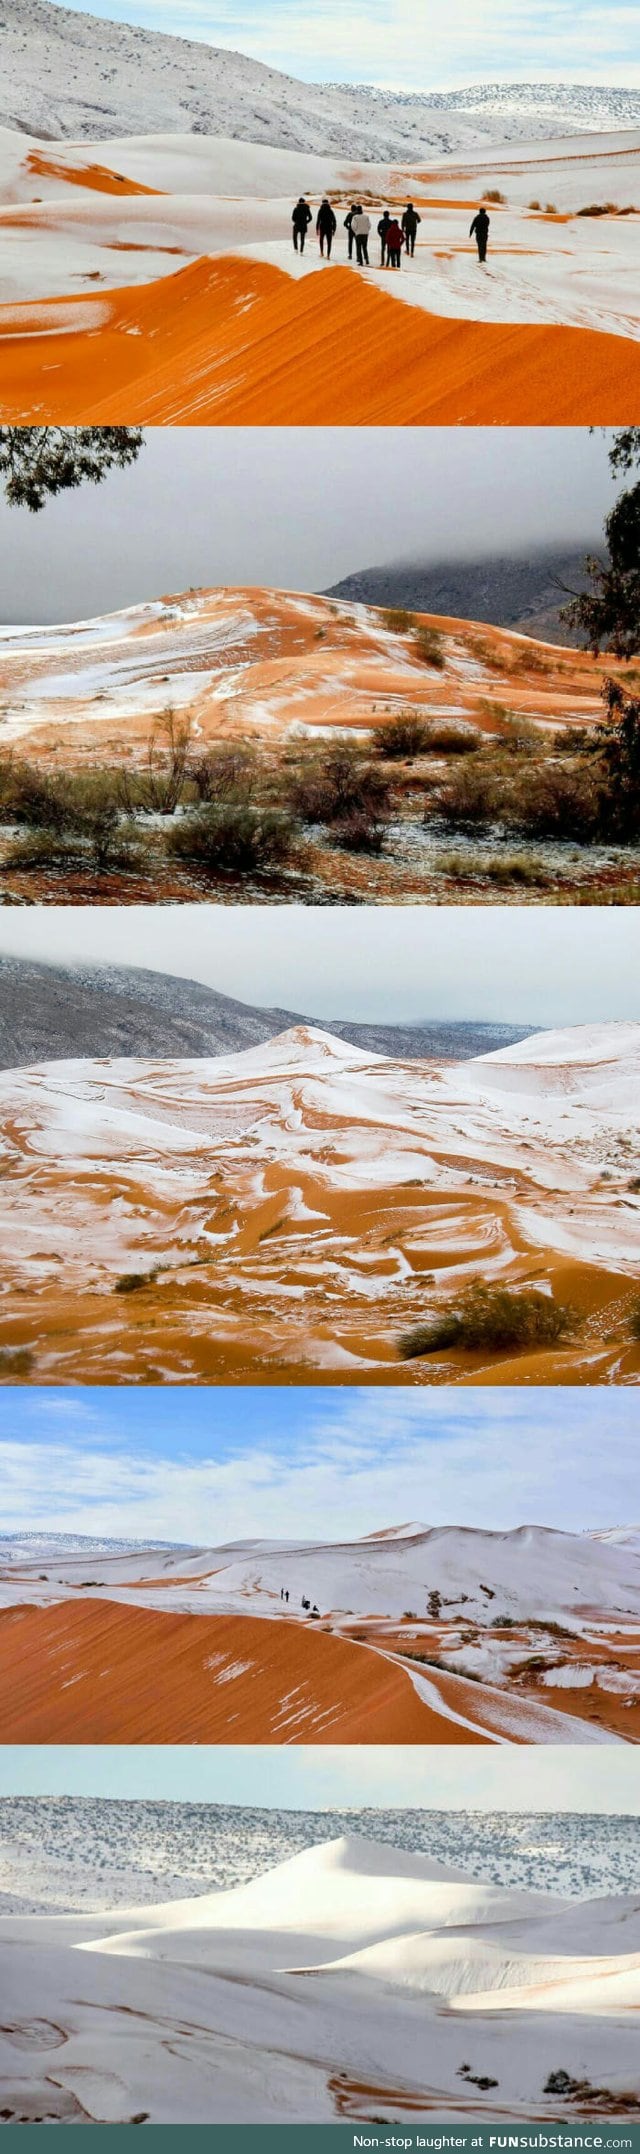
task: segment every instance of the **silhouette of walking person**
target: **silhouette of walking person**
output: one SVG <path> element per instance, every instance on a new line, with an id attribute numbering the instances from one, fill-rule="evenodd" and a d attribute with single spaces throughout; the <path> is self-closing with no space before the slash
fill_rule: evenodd
<path id="1" fill-rule="evenodd" d="M 475 236 L 479 261 L 482 265 L 486 260 L 490 220 L 489 216 L 485 208 L 481 206 L 473 220 L 470 229 L 470 237 Z"/>
<path id="2" fill-rule="evenodd" d="M 422 220 L 411 201 L 409 201 L 402 215 L 401 225 L 404 236 L 407 254 L 413 257 L 414 253 L 418 226 Z"/>
<path id="3" fill-rule="evenodd" d="M 323 198 L 318 213 L 316 221 L 316 231 L 319 239 L 320 251 L 324 257 L 325 245 L 328 260 L 331 256 L 333 238 L 337 228 L 337 221 L 335 215 L 327 198 Z"/>
<path id="4" fill-rule="evenodd" d="M 292 213 L 293 239 L 295 251 L 304 252 L 305 243 L 308 227 L 312 220 L 312 213 L 306 200 L 301 196 L 296 204 Z"/>
<path id="5" fill-rule="evenodd" d="M 386 209 L 377 225 L 377 231 L 380 238 L 380 266 L 384 267 L 387 261 L 387 257 L 386 238 L 388 227 L 391 221 L 390 213 Z"/>
<path id="6" fill-rule="evenodd" d="M 352 204 L 350 209 L 344 220 L 344 224 L 348 234 L 348 258 L 352 261 L 355 245 L 355 235 L 353 229 L 353 221 L 354 217 L 357 213 L 357 204 Z"/>

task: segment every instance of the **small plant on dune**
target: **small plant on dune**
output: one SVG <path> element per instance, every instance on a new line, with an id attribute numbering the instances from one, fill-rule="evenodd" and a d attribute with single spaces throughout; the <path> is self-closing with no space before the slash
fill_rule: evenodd
<path id="1" fill-rule="evenodd" d="M 415 614 L 406 608 L 385 606 L 378 609 L 383 626 L 391 633 L 403 635 L 409 634 L 415 628 Z"/>
<path id="2" fill-rule="evenodd" d="M 180 820 L 167 835 L 166 850 L 174 857 L 210 875 L 239 875 L 269 871 L 283 862 L 291 852 L 296 832 L 291 817 L 276 808 L 262 808 L 240 801 L 228 800 L 217 805 L 212 803 Z"/>
<path id="3" fill-rule="evenodd" d="M 127 1294 L 139 1291 L 155 1283 L 158 1275 L 157 1270 L 150 1270 L 146 1272 L 129 1272 L 121 1275 L 115 1280 L 114 1292 L 120 1294 Z"/>
<path id="4" fill-rule="evenodd" d="M 35 1364 L 35 1357 L 33 1351 L 25 1346 L 0 1348 L 0 1378 L 5 1374 L 12 1379 L 18 1375 L 29 1375 Z"/>
<path id="5" fill-rule="evenodd" d="M 419 712 L 407 709 L 375 729 L 374 740 L 378 753 L 385 759 L 411 760 L 427 751 L 430 743 L 430 730 Z"/>
<path id="6" fill-rule="evenodd" d="M 630 1311 L 629 1326 L 632 1338 L 635 1343 L 640 1343 L 640 1296 L 634 1302 Z"/>
<path id="7" fill-rule="evenodd" d="M 413 647 L 420 661 L 427 666 L 437 670 L 443 670 L 445 663 L 445 655 L 441 633 L 424 624 L 416 628 L 413 639 Z"/>
<path id="8" fill-rule="evenodd" d="M 459 767 L 451 771 L 439 789 L 433 806 L 439 818 L 455 829 L 476 831 L 480 825 L 498 822 L 504 813 L 505 790 L 499 773 L 487 765 L 483 757 L 478 756 L 467 760 Z M 426 820 L 431 821 L 431 809 Z"/>
<path id="9" fill-rule="evenodd" d="M 541 204 L 538 199 L 534 199 L 528 203 L 528 207 L 530 211 L 541 211 Z"/>
<path id="10" fill-rule="evenodd" d="M 495 204 L 505 204 L 507 199 L 503 192 L 495 188 L 485 192 L 484 201 Z"/>
<path id="11" fill-rule="evenodd" d="M 549 216 L 554 216 L 558 214 L 557 205 L 551 202 L 547 202 L 545 206 L 545 214 Z"/>
<path id="12" fill-rule="evenodd" d="M 488 1286 L 476 1279 L 470 1283 L 457 1304 L 438 1311 L 403 1335 L 398 1342 L 399 1358 L 407 1360 L 448 1347 L 461 1347 L 467 1350 L 504 1350 L 556 1344 L 576 1330 L 576 1313 L 567 1305 L 558 1304 L 538 1289 L 515 1289 Z"/>

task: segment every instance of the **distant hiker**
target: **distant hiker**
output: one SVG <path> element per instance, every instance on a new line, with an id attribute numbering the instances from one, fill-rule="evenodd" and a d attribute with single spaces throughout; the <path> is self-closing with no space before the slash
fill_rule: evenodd
<path id="1" fill-rule="evenodd" d="M 284 1598 L 286 1603 L 288 1604 L 289 1600 L 289 1590 L 287 1589 L 284 1594 Z"/>
<path id="2" fill-rule="evenodd" d="M 308 227 L 312 220 L 312 212 L 305 198 L 301 196 L 296 204 L 292 213 L 293 238 L 294 250 L 303 254 Z"/>
<path id="3" fill-rule="evenodd" d="M 362 209 L 361 205 L 357 205 L 355 214 L 352 219 L 352 230 L 355 237 L 357 262 L 359 266 L 369 266 L 368 245 L 368 239 L 371 228 L 371 223 L 369 217 Z"/>
<path id="4" fill-rule="evenodd" d="M 280 1588 L 280 1598 L 282 1602 L 284 1599 L 284 1589 Z"/>
<path id="5" fill-rule="evenodd" d="M 353 218 L 357 213 L 358 205 L 352 204 L 350 209 L 344 220 L 344 224 L 348 234 L 348 256 L 350 261 L 352 259 L 355 245 L 355 235 L 353 229 Z"/>
<path id="6" fill-rule="evenodd" d="M 333 240 L 337 227 L 337 221 L 335 215 L 327 198 L 323 198 L 318 213 L 316 221 L 316 230 L 319 240 L 321 255 L 324 255 L 326 247 L 327 258 L 330 260 Z"/>
<path id="7" fill-rule="evenodd" d="M 301 1602 L 302 1608 L 305 1610 L 309 1610 L 311 1605 L 309 1599 L 303 1596 Z"/>
<path id="8" fill-rule="evenodd" d="M 380 266 L 384 267 L 387 261 L 386 238 L 388 227 L 391 221 L 391 217 L 389 212 L 385 210 L 377 226 L 377 231 L 380 238 Z"/>
<path id="9" fill-rule="evenodd" d="M 412 258 L 415 251 L 415 245 L 418 225 L 422 221 L 412 202 L 409 201 L 403 213 L 401 224 L 407 252 Z"/>
<path id="10" fill-rule="evenodd" d="M 390 267 L 399 270 L 401 266 L 401 254 L 404 241 L 404 237 L 401 227 L 395 219 L 391 219 L 387 229 L 386 237 L 387 259 Z"/>
<path id="11" fill-rule="evenodd" d="M 470 229 L 470 238 L 475 235 L 479 261 L 482 265 L 486 260 L 490 218 L 485 208 L 481 206 L 473 220 Z"/>

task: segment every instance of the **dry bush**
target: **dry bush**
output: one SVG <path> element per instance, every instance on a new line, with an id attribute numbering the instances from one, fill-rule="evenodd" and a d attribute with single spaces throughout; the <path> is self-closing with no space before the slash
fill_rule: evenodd
<path id="1" fill-rule="evenodd" d="M 546 1294 L 535 1288 L 522 1290 L 488 1286 L 477 1280 L 471 1282 L 456 1305 L 452 1303 L 442 1312 L 438 1311 L 401 1337 L 398 1348 L 401 1359 L 411 1359 L 448 1347 L 457 1346 L 470 1351 L 487 1349 L 502 1350 L 555 1344 L 575 1332 L 577 1321 L 576 1314 L 569 1306 L 556 1303 Z"/>

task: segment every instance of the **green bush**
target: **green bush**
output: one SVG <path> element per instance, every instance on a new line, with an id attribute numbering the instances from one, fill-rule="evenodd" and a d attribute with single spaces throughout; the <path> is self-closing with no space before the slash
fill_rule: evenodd
<path id="1" fill-rule="evenodd" d="M 443 670 L 445 663 L 445 656 L 442 637 L 440 633 L 427 625 L 422 624 L 416 628 L 413 639 L 413 647 L 418 657 L 425 665 L 438 670 Z"/>
<path id="2" fill-rule="evenodd" d="M 227 801 L 217 805 L 211 804 L 179 821 L 166 836 L 166 850 L 178 859 L 211 874 L 243 874 L 268 870 L 282 862 L 290 852 L 295 838 L 295 829 L 290 817 L 276 809 L 260 809 L 250 804 Z"/>
<path id="3" fill-rule="evenodd" d="M 364 757 L 361 751 L 349 743 L 332 745 L 323 753 L 318 753 L 297 771 L 290 782 L 290 799 L 295 813 L 307 824 L 325 824 L 344 823 L 355 816 L 364 815 L 370 820 L 380 821 L 388 811 L 390 800 L 389 782 L 384 773 Z"/>
<path id="4" fill-rule="evenodd" d="M 539 1289 L 515 1289 L 488 1286 L 473 1280 L 462 1295 L 459 1302 L 433 1314 L 401 1337 L 398 1348 L 400 1358 L 407 1360 L 448 1347 L 461 1347 L 467 1350 L 500 1350 L 556 1344 L 576 1329 L 576 1313 L 568 1306 L 556 1303 Z"/>
<path id="5" fill-rule="evenodd" d="M 429 729 L 423 718 L 418 712 L 408 710 L 400 713 L 375 729 L 374 739 L 378 754 L 387 759 L 409 760 L 428 751 L 430 739 Z"/>

